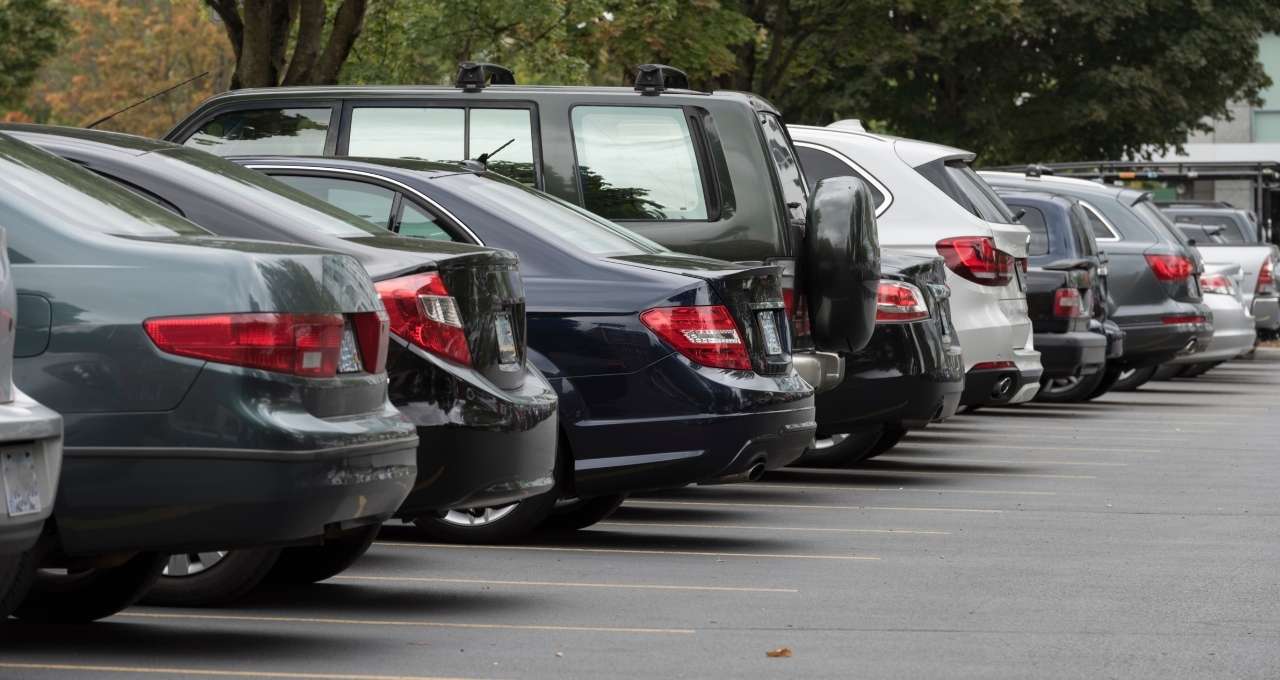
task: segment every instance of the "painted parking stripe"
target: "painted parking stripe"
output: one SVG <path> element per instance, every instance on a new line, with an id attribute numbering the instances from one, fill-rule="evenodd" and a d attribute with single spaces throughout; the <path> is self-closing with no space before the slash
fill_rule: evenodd
<path id="1" fill-rule="evenodd" d="M 761 507 L 785 509 L 867 510 L 884 511 L 956 512 L 963 513 L 998 514 L 1004 510 L 996 509 L 947 508 L 889 506 L 833 505 L 736 502 L 702 501 L 654 500 L 634 500 L 628 499 L 627 505 L 667 505 L 690 506 L 723 507 Z"/>
<path id="2" fill-rule="evenodd" d="M 879 459 L 886 460 L 899 455 L 907 456 L 913 454 L 920 456 L 928 456 L 930 461 L 942 464 L 950 463 L 965 464 L 984 464 L 988 463 L 1005 464 L 1053 465 L 1070 466 L 1115 467 L 1128 467 L 1130 463 L 1115 462 L 1044 460 L 1034 458 L 1018 459 L 963 458 L 937 457 L 938 451 L 916 451 L 908 449 L 903 451 L 893 451 Z M 1033 452 L 1045 449 L 1034 448 L 1027 451 Z M 1092 449 L 1096 451 L 1108 451 L 1105 449 Z M 1019 448 L 1017 447 L 1004 447 L 1008 448 Z"/>
<path id="3" fill-rule="evenodd" d="M 1051 479 L 1074 479 L 1078 480 L 1097 479 L 1092 475 L 1051 474 L 1031 473 L 992 473 L 963 470 L 943 471 L 900 469 L 884 469 L 862 468 L 854 470 L 834 470 L 819 468 L 792 468 L 798 470 L 806 470 L 828 474 L 852 473 L 857 477 L 869 476 L 873 477 L 879 474 L 931 476 L 951 477 L 960 475 L 982 477 L 1032 478 Z"/>
<path id="4" fill-rule="evenodd" d="M 574 625 L 505 624 L 373 619 L 358 619 L 254 615 L 214 614 L 174 614 L 126 611 L 113 617 L 167 620 L 281 623 L 350 626 L 374 626 L 490 630 L 564 632 L 586 632 L 669 635 L 692 635 L 695 631 L 691 629 L 618 627 Z"/>
<path id="5" fill-rule="evenodd" d="M 441 676 L 419 676 L 319 673 L 273 671 L 244 671 L 188 668 L 69 664 L 56 664 L 0 662 L 0 669 L 63 672 L 144 675 L 168 675 L 237 678 L 256 678 L 302 680 L 466 680 L 461 678 L 453 678 Z"/>
<path id="6" fill-rule="evenodd" d="M 588 548 L 553 546 L 509 545 L 473 545 L 426 543 L 401 543 L 379 542 L 375 545 L 405 548 L 417 548 L 471 550 L 503 550 L 565 552 L 609 554 L 637 554 L 718 557 L 824 560 L 862 561 L 878 561 L 881 557 L 862 555 L 822 555 L 726 552 L 714 551 L 693 551 L 613 548 Z"/>
<path id="7" fill-rule="evenodd" d="M 739 587 L 725 586 L 709 586 L 583 582 L 536 581 L 475 579 L 433 577 L 414 577 L 368 576 L 341 574 L 331 580 L 346 580 L 368 582 L 395 582 L 449 584 L 511 586 L 524 587 L 550 587 L 612 589 L 628 589 L 662 591 L 695 591 L 761 593 L 799 593 L 799 589 L 785 588 Z"/>
<path id="8" fill-rule="evenodd" d="M 1045 491 L 969 489 L 946 489 L 927 487 L 882 487 L 858 485 L 850 485 L 846 486 L 834 485 L 793 484 L 784 482 L 768 483 L 755 483 L 734 485 L 734 490 L 761 488 L 804 489 L 843 491 L 857 491 L 915 493 L 938 493 L 1008 495 L 1037 496 L 1055 496 L 1057 492 Z"/>
<path id="9" fill-rule="evenodd" d="M 674 523 L 620 521 L 610 521 L 598 522 L 596 526 L 642 527 L 663 528 L 690 528 L 726 530 L 759 530 L 781 532 L 808 532 L 831 533 L 875 534 L 947 535 L 951 535 L 949 531 L 905 529 L 865 529 L 843 528 L 776 526 L 732 524 Z"/>
<path id="10" fill-rule="evenodd" d="M 981 449 L 1008 449 L 1032 451 L 1058 451 L 1078 453 L 1083 452 L 1138 453 L 1160 453 L 1161 449 L 1139 448 L 1101 448 L 1084 445 L 1072 447 L 1052 446 L 1042 446 L 1033 444 L 1019 445 L 1006 444 L 966 443 L 941 443 L 931 445 L 948 448 Z M 928 442 L 921 441 L 917 442 L 907 439 L 899 446 L 906 447 L 911 445 L 922 446 L 929 446 Z"/>

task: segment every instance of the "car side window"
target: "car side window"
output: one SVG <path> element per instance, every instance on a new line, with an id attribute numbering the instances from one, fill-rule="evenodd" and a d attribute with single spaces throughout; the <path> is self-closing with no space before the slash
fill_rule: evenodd
<path id="1" fill-rule="evenodd" d="M 449 241 L 456 240 L 441 224 L 437 217 L 423 210 L 406 199 L 402 199 L 399 212 L 395 224 L 395 231 L 401 236 L 432 240 Z"/>
<path id="2" fill-rule="evenodd" d="M 885 194 L 863 175 L 854 168 L 830 153 L 807 146 L 797 146 L 797 154 L 800 160 L 804 176 L 807 182 L 809 191 L 813 191 L 818 181 L 832 177 L 847 176 L 854 176 L 866 183 L 873 196 L 877 212 L 886 200 Z"/>
<path id="3" fill-rule="evenodd" d="M 410 158 L 431 161 L 456 162 L 495 152 L 488 164 L 490 170 L 532 186 L 537 182 L 534 154 L 531 110 L 523 108 L 436 107 L 421 106 L 404 107 L 358 106 L 352 108 L 347 148 L 347 155 L 389 158 Z"/>
<path id="4" fill-rule="evenodd" d="M 647 106 L 576 106 L 570 113 L 578 171 L 578 179 L 585 207 L 605 218 L 624 220 L 707 220 L 709 214 L 704 181 L 688 120 L 682 108 Z"/>
<path id="5" fill-rule="evenodd" d="M 364 219 L 382 228 L 390 230 L 392 210 L 396 196 L 395 192 L 386 188 L 357 181 L 327 177 L 296 175 L 274 175 L 275 178 L 316 198 Z"/>
<path id="6" fill-rule="evenodd" d="M 227 112 L 216 116 L 202 125 L 184 144 L 222 156 L 249 154 L 282 155 L 322 155 L 324 151 L 332 114 L 331 107 L 318 108 L 300 108 L 245 110 Z"/>
<path id="7" fill-rule="evenodd" d="M 779 117 L 770 113 L 760 113 L 759 118 L 767 144 L 767 152 L 779 177 L 783 196 L 786 203 L 788 217 L 794 222 L 804 223 L 807 215 L 808 190 L 802 168 L 784 124 Z"/>
<path id="8" fill-rule="evenodd" d="M 1089 226 L 1096 240 L 1119 240 L 1119 235 L 1115 233 L 1101 216 L 1094 207 L 1081 202 L 1081 206 L 1084 210 L 1087 217 Z"/>
<path id="9" fill-rule="evenodd" d="M 1020 205 L 1016 206 L 1025 211 L 1020 220 L 1021 224 L 1026 227 L 1030 233 L 1030 239 L 1028 245 L 1028 256 L 1047 255 L 1050 251 L 1048 229 L 1046 219 L 1042 211 L 1035 207 L 1027 205 Z"/>

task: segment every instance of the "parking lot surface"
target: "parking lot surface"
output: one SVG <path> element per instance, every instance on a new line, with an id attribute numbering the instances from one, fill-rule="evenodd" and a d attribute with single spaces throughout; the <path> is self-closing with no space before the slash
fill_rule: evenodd
<path id="1" fill-rule="evenodd" d="M 751 484 L 691 488 L 631 498 L 610 520 L 588 530 L 514 546 L 451 546 L 421 543 L 406 527 L 388 527 L 369 555 L 342 576 L 312 587 L 261 591 L 234 608 L 211 610 L 134 608 L 99 624 L 79 626 L 4 625 L 0 630 L 0 678 L 368 678 L 837 677 L 877 678 L 1110 677 L 1280 677 L 1280 460 L 1275 442 L 1280 435 L 1280 350 L 1261 350 L 1254 361 L 1236 361 L 1197 379 L 1150 383 L 1138 392 L 1112 393 L 1092 403 L 987 409 L 915 433 L 888 454 L 854 470 L 788 469 Z"/>

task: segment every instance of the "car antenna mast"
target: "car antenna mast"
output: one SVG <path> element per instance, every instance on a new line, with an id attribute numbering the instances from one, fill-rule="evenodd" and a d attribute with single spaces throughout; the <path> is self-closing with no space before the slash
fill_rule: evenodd
<path id="1" fill-rule="evenodd" d="M 183 86 L 210 75 L 208 70 L 195 76 L 191 77 L 176 84 L 159 91 L 129 105 L 100 118 L 85 126 L 86 129 L 93 129 L 98 125 L 111 119 L 122 113 L 126 112 Z"/>
<path id="2" fill-rule="evenodd" d="M 514 137 L 496 149 L 490 152 L 483 153 L 478 157 L 475 160 L 487 168 L 487 164 L 489 160 L 515 141 Z"/>

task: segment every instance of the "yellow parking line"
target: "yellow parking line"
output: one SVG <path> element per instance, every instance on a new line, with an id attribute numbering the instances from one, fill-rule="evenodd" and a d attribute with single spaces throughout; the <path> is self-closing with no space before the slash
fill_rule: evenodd
<path id="1" fill-rule="evenodd" d="M 875 506 L 845 505 L 824 505 L 734 502 L 646 500 L 634 500 L 628 499 L 627 505 L 673 505 L 696 506 L 739 507 L 760 507 L 794 509 L 862 510 L 905 511 L 980 513 L 1003 513 L 1000 509 L 939 508 L 919 507 Z"/>
<path id="2" fill-rule="evenodd" d="M 343 574 L 332 578 L 339 580 L 349 580 L 371 582 L 400 582 L 470 584 L 481 585 L 561 587 L 576 588 L 625 589 L 673 591 L 746 592 L 755 593 L 799 593 L 798 589 L 784 588 L 736 587 L 726 586 L 701 586 L 654 584 L 536 581 L 469 579 L 457 578 L 367 576 Z"/>
<path id="3" fill-rule="evenodd" d="M 0 669 L 22 670 L 107 673 L 120 674 L 175 675 L 238 678 L 258 678 L 304 680 L 464 680 L 457 678 L 449 678 L 441 676 L 417 676 L 319 673 L 273 671 L 241 671 L 210 669 L 98 665 L 74 664 L 52 664 L 0 662 Z"/>
<path id="4" fill-rule="evenodd" d="M 844 555 L 817 555 L 725 552 L 713 551 L 691 551 L 644 549 L 604 548 L 586 548 L 551 546 L 509 545 L 472 545 L 425 543 L 388 543 L 380 542 L 376 545 L 406 548 L 426 548 L 472 550 L 510 550 L 620 554 L 640 554 L 723 557 L 792 559 L 867 561 L 881 560 L 878 556 Z"/>
<path id="5" fill-rule="evenodd" d="M 670 523 L 620 521 L 603 521 L 595 526 L 623 526 L 673 528 L 692 528 L 762 530 L 782 532 L 794 531 L 799 532 L 858 533 L 867 534 L 910 534 L 933 535 L 950 535 L 951 532 L 930 530 L 886 529 L 860 529 L 750 525 L 728 524 Z"/>
<path id="6" fill-rule="evenodd" d="M 350 619 L 315 617 L 268 616 L 220 614 L 174 614 L 146 613 L 130 611 L 115 615 L 119 617 L 173 620 L 258 622 L 360 626 L 415 627 L 432 628 L 568 632 L 603 632 L 608 633 L 677 635 L 694 634 L 693 629 L 639 628 L 594 626 L 475 623 L 370 619 Z"/>
<path id="7" fill-rule="evenodd" d="M 988 490 L 974 489 L 942 489 L 926 487 L 882 487 L 855 485 L 848 486 L 793 484 L 782 482 L 775 483 L 756 483 L 734 485 L 734 490 L 762 488 L 806 489 L 852 491 L 896 492 L 941 493 L 955 493 L 1009 495 L 1047 496 L 1057 495 L 1057 492 L 1045 491 Z"/>

